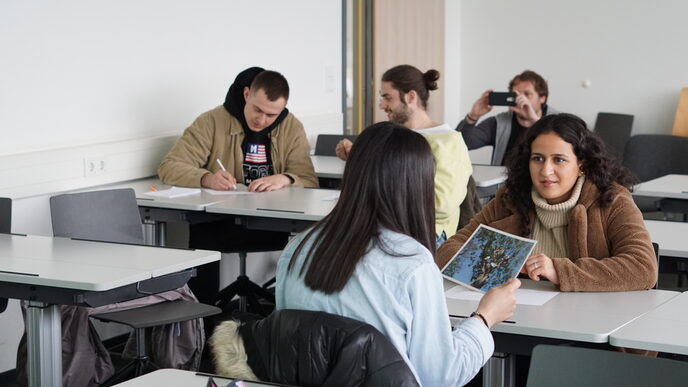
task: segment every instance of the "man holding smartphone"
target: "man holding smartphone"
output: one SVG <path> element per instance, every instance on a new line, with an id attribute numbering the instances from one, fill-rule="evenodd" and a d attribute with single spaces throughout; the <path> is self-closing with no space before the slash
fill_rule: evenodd
<path id="1" fill-rule="evenodd" d="M 470 111 L 458 125 L 455 130 L 461 132 L 468 149 L 473 149 L 488 145 L 494 146 L 491 163 L 493 165 L 504 165 L 507 153 L 515 144 L 522 133 L 545 115 L 559 113 L 546 104 L 548 96 L 548 86 L 545 80 L 538 74 L 530 70 L 526 70 L 512 79 L 509 84 L 509 91 L 516 96 L 508 96 L 503 93 L 496 93 L 490 98 L 493 89 L 486 90 L 476 101 Z M 488 118 L 477 124 L 481 117 L 492 110 L 494 104 L 509 106 L 509 110 Z"/>

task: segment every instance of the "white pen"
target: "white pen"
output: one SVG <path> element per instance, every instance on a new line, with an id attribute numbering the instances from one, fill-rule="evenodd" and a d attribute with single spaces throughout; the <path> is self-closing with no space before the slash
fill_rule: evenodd
<path id="1" fill-rule="evenodd" d="M 216 158 L 216 161 L 218 165 L 219 165 L 222 170 L 226 172 L 226 169 L 222 163 L 219 158 Z M 234 185 L 230 188 L 232 189 L 236 189 L 236 185 Z"/>
<path id="2" fill-rule="evenodd" d="M 222 170 L 226 172 L 226 169 L 218 157 L 216 160 L 216 161 Z"/>

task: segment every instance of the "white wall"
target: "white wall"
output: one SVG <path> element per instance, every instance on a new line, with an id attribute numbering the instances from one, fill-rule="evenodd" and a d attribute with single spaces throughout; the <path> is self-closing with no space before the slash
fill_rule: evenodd
<path id="1" fill-rule="evenodd" d="M 688 51 L 686 47 L 685 17 L 688 12 L 688 2 L 677 0 L 650 2 L 637 0 L 573 1 L 529 0 L 516 1 L 506 0 L 447 0 L 446 55 L 446 68 L 448 84 L 445 102 L 445 117 L 447 122 L 456 124 L 469 110 L 475 100 L 484 89 L 506 90 L 510 79 L 525 69 L 531 69 L 541 74 L 550 84 L 550 104 L 558 109 L 579 115 L 592 126 L 599 111 L 635 114 L 633 133 L 670 134 L 680 89 L 688 85 Z M 591 88 L 582 88 L 581 81 L 591 80 Z"/>
<path id="2" fill-rule="evenodd" d="M 0 65 L 0 127 L 4 132 L 13 134 L 11 141 L 0 142 L 0 154 L 146 136 L 183 129 L 200 113 L 223 102 L 228 86 L 240 70 L 255 64 L 282 72 L 290 82 L 293 90 L 288 106 L 301 115 L 341 113 L 341 3 L 337 0 L 300 0 L 288 2 L 277 0 L 203 0 L 194 2 L 162 0 L 125 0 L 121 1 L 89 0 L 38 1 L 6 0 L 0 3 L 0 48 L 3 58 Z M 328 69 L 336 76 L 329 89 L 325 82 Z"/>
<path id="3" fill-rule="evenodd" d="M 193 2 L 158 0 L 116 1 L 93 0 L 35 1 L 8 0 L 0 3 L 0 130 L 4 134 L 0 146 L 0 196 L 40 195 L 57 190 L 73 189 L 154 174 L 161 148 L 169 149 L 171 136 L 179 135 L 199 114 L 222 103 L 229 86 L 238 72 L 250 66 L 257 65 L 282 72 L 291 83 L 289 109 L 303 121 L 312 142 L 318 133 L 342 133 L 341 87 L 341 1 L 298 0 L 289 2 L 277 0 L 236 1 L 204 0 Z M 106 168 L 96 176 L 87 174 L 86 166 L 91 159 L 105 162 Z M 140 150 L 139 154 L 121 157 L 131 148 Z M 60 155 L 59 160 L 51 159 L 50 154 Z"/>
<path id="4" fill-rule="evenodd" d="M 222 103 L 229 86 L 239 71 L 255 65 L 279 71 L 288 79 L 291 89 L 288 107 L 303 123 L 313 144 L 317 133 L 342 133 L 341 90 L 341 0 L 200 0 L 196 1 L 162 0 L 61 0 L 2 0 L 0 7 L 0 195 L 14 198 L 13 232 L 51 235 L 47 200 L 52 193 L 153 175 L 160 159 L 178 136 L 198 115 Z M 15 302 L 0 318 L 0 361 L 0 372 L 14 368 L 14 356 L 22 327 L 17 306 Z M 87 160 L 104 160 L 108 166 L 94 175 L 86 173 Z"/>

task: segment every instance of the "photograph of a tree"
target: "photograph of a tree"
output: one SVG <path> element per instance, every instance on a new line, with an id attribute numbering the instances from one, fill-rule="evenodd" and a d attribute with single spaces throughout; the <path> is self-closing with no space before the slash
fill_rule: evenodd
<path id="1" fill-rule="evenodd" d="M 532 250 L 535 241 L 519 237 L 490 228 L 481 225 L 466 243 L 456 256 L 443 271 L 443 274 L 471 287 L 483 291 L 487 291 L 492 287 L 500 285 L 515 277 Z"/>

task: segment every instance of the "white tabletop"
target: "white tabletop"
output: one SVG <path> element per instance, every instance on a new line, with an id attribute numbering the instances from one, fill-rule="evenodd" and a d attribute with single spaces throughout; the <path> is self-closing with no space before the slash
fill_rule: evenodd
<path id="1" fill-rule="evenodd" d="M 688 223 L 684 222 L 677 222 L 650 220 L 645 220 L 645 225 L 650 235 L 652 242 L 658 243 L 660 256 L 667 256 L 688 258 Z"/>
<path id="2" fill-rule="evenodd" d="M 669 174 L 640 184 L 634 188 L 633 195 L 640 196 L 659 197 L 663 198 L 688 199 L 688 175 Z"/>
<path id="3" fill-rule="evenodd" d="M 226 214 L 312 221 L 318 221 L 328 214 L 336 203 L 335 199 L 340 192 L 335 190 L 294 187 L 290 187 L 281 190 L 243 195 L 227 196 L 224 201 L 206 207 L 206 212 Z"/>
<path id="4" fill-rule="evenodd" d="M 616 346 L 658 351 L 672 353 L 688 355 L 688 292 L 685 292 L 631 322 L 610 335 L 610 344 Z"/>
<path id="5" fill-rule="evenodd" d="M 164 190 L 172 187 L 169 185 L 163 184 L 157 176 L 96 187 L 99 190 L 125 188 L 132 188 L 135 192 L 138 206 L 179 210 L 194 211 L 203 211 L 207 205 L 219 202 L 225 199 L 227 195 L 214 195 L 200 189 L 198 194 L 172 198 L 153 197 L 144 195 L 147 192 L 151 192 L 151 186 L 157 190 Z"/>
<path id="6" fill-rule="evenodd" d="M 542 306 L 518 305 L 514 316 L 508 320 L 514 323 L 501 323 L 494 326 L 491 331 L 511 334 L 526 335 L 548 338 L 596 343 L 606 343 L 611 333 L 636 318 L 679 294 L 675 292 L 658 290 L 646 290 L 644 291 L 618 292 L 562 292 Z M 478 302 L 447 298 L 449 314 L 457 316 L 467 316 L 477 308 Z M 522 280 L 522 288 L 556 290 L 550 282 L 537 282 L 529 280 Z"/>
<path id="7" fill-rule="evenodd" d="M 496 185 L 503 183 L 506 179 L 506 168 L 503 166 L 484 165 L 472 164 L 473 171 L 472 175 L 476 183 L 476 187 L 488 187 Z"/>
<path id="8" fill-rule="evenodd" d="M 506 179 L 506 168 L 502 166 L 483 165 L 479 164 L 473 164 L 473 177 L 478 187 L 488 187 L 503 183 Z M 317 156 L 313 155 L 311 158 L 313 162 L 315 170 L 317 176 L 322 178 L 341 179 L 344 172 L 345 162 L 334 156 Z"/>
<path id="9" fill-rule="evenodd" d="M 335 156 L 311 155 L 311 159 L 313 163 L 315 171 L 316 176 L 321 178 L 340 179 L 342 178 L 345 165 L 345 161 L 342 160 Z"/>
<path id="10" fill-rule="evenodd" d="M 220 260 L 220 252 L 197 250 L 169 249 L 155 247 L 73 240 L 67 238 L 0 234 L 0 281 L 94 291 L 107 290 L 144 280 L 169 274 L 215 261 Z"/>
<path id="11" fill-rule="evenodd" d="M 172 369 L 161 369 L 155 371 L 116 385 L 120 387 L 148 387 L 152 386 L 167 387 L 196 387 L 206 387 L 209 379 L 209 375 L 201 374 L 191 371 Z M 223 386 L 229 383 L 232 379 L 224 378 L 216 376 L 212 376 L 218 385 Z M 243 386 L 249 387 L 258 386 L 265 386 L 269 384 L 243 381 Z"/>

